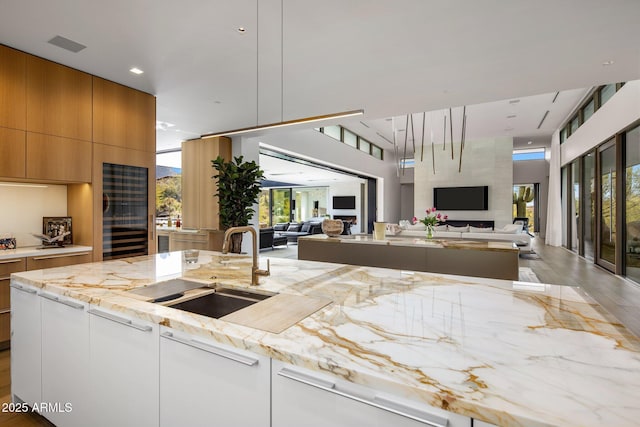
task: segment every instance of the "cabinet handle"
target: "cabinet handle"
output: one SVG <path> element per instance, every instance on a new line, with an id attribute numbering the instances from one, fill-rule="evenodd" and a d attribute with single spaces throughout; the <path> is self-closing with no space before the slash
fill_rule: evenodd
<path id="1" fill-rule="evenodd" d="M 11 311 L 10 307 L 9 309 L 6 309 L 0 310 L 0 315 L 3 314 L 10 313 Z"/>
<path id="2" fill-rule="evenodd" d="M 0 264 L 7 264 L 20 262 L 24 259 L 21 258 L 20 259 L 2 260 L 0 260 Z"/>
<path id="3" fill-rule="evenodd" d="M 83 253 L 77 253 L 63 254 L 47 256 L 35 257 L 31 258 L 36 261 L 52 259 L 69 257 L 89 255 L 88 251 Z"/>
<path id="4" fill-rule="evenodd" d="M 94 309 L 89 309 L 88 313 L 129 327 L 145 332 L 151 332 L 153 328 L 147 325 L 140 325 L 134 324 L 131 320 L 98 310 Z"/>
<path id="5" fill-rule="evenodd" d="M 22 285 L 16 283 L 12 283 L 11 282 L 10 287 L 14 287 L 12 288 L 31 294 L 36 294 L 38 290 L 34 289 L 28 288 L 22 286 Z"/>
<path id="6" fill-rule="evenodd" d="M 191 339 L 190 340 L 177 337 L 170 332 L 166 332 L 162 334 L 162 336 L 169 339 L 195 348 L 219 356 L 241 363 L 248 366 L 253 366 L 259 363 L 258 359 L 240 354 L 206 343 Z"/>
<path id="7" fill-rule="evenodd" d="M 171 240 L 174 242 L 197 243 L 207 243 L 201 240 L 194 240 L 176 239 Z"/>
<path id="8" fill-rule="evenodd" d="M 63 300 L 65 299 L 60 299 L 58 296 L 46 294 L 47 293 L 41 293 L 40 296 L 46 299 L 65 305 L 75 309 L 84 309 L 84 305 L 82 304 L 71 301 Z"/>
<path id="9" fill-rule="evenodd" d="M 151 214 L 149 216 L 149 240 L 153 241 L 154 239 L 154 235 L 156 227 L 155 225 L 154 216 L 155 215 Z"/>
<path id="10" fill-rule="evenodd" d="M 306 373 L 299 372 L 288 368 L 283 368 L 278 373 L 278 375 L 313 387 L 339 395 L 383 410 L 389 412 L 420 422 L 433 427 L 447 427 L 448 423 L 448 418 L 412 408 L 401 403 L 385 398 L 376 395 L 373 400 L 366 399 L 347 392 L 341 391 L 336 388 L 336 383 L 319 378 Z"/>

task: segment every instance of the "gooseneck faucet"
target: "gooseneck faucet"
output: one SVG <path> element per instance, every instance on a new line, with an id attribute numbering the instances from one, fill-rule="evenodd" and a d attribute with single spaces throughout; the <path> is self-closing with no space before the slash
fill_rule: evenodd
<path id="1" fill-rule="evenodd" d="M 231 236 L 237 233 L 243 233 L 248 231 L 252 234 L 253 260 L 252 264 L 251 285 L 255 286 L 259 285 L 259 276 L 270 276 L 270 264 L 267 258 L 267 270 L 260 270 L 258 267 L 257 250 L 257 234 L 255 230 L 252 226 L 239 226 L 237 227 L 230 227 L 225 231 L 222 252 L 222 253 L 227 255 Z"/>

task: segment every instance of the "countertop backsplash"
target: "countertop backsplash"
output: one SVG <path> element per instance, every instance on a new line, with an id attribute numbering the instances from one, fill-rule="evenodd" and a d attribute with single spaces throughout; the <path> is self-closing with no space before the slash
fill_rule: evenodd
<path id="1" fill-rule="evenodd" d="M 66 185 L 32 184 L 0 182 L 0 200 L 4 206 L 0 211 L 0 238 L 5 235 L 16 238 L 17 248 L 40 245 L 40 240 L 32 236 L 31 233 L 42 233 L 42 218 L 49 216 L 67 216 L 67 189 Z"/>

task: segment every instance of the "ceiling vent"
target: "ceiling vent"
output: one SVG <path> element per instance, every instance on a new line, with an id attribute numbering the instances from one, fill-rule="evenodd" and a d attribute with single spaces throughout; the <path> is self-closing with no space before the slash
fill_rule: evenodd
<path id="1" fill-rule="evenodd" d="M 69 51 L 76 53 L 86 48 L 86 46 L 61 36 L 57 35 L 48 41 L 48 43 Z"/>

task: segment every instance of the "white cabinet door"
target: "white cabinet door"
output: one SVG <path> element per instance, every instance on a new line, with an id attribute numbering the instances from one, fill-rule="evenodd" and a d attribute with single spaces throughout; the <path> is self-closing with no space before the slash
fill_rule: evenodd
<path id="1" fill-rule="evenodd" d="M 90 426 L 159 426 L 159 383 L 158 379 L 159 359 L 159 325 L 133 318 L 96 306 L 90 306 L 90 370 L 92 410 Z"/>
<path id="2" fill-rule="evenodd" d="M 14 279 L 11 283 L 11 390 L 13 397 L 31 404 L 42 401 L 41 386 L 41 326 L 40 299 L 37 294 L 37 289 L 19 282 Z"/>
<path id="3" fill-rule="evenodd" d="M 430 426 L 435 427 L 471 427 L 471 418 L 455 414 L 433 407 L 386 394 L 320 373 L 272 360 L 272 427 L 318 426 L 347 427 L 371 426 L 418 427 Z"/>
<path id="4" fill-rule="evenodd" d="M 202 426 L 266 427 L 270 426 L 270 359 L 256 354 L 192 336 L 162 327 L 161 331 L 160 348 L 160 427 L 187 426 L 193 427 Z"/>
<path id="5" fill-rule="evenodd" d="M 41 292 L 42 326 L 42 401 L 47 404 L 40 413 L 59 427 L 80 426 L 90 425 L 89 420 L 90 411 L 89 386 L 89 319 L 86 311 L 88 304 L 61 296 Z"/>

